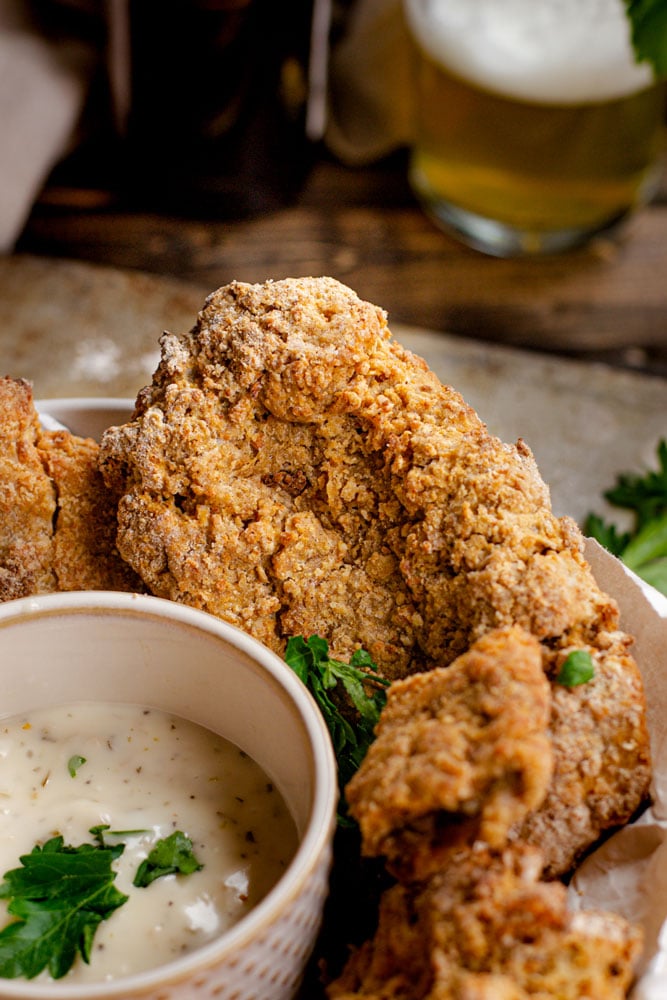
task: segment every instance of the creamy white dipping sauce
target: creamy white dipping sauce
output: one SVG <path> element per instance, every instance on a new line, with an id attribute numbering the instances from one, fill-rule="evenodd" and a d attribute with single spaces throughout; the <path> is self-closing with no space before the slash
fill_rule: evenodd
<path id="1" fill-rule="evenodd" d="M 162 712 L 133 705 L 84 703 L 44 709 L 0 721 L 0 876 L 19 865 L 19 858 L 59 833 L 69 846 L 95 842 L 89 829 L 107 823 L 112 831 L 148 831 L 108 839 L 125 843 L 124 853 L 112 864 L 117 876 L 113 885 L 130 899 L 101 923 L 95 935 L 90 965 L 78 958 L 63 982 L 100 982 L 161 965 L 203 945 L 240 920 L 278 881 L 297 849 L 297 830 L 282 798 L 261 768 L 235 745 L 201 727 Z M 158 840 L 167 837 L 178 829 L 192 840 L 193 851 L 203 868 L 191 874 L 161 876 L 144 889 L 131 885 L 137 869 Z M 5 901 L 0 901 L 0 926 L 9 922 Z M 76 757 L 85 759 L 72 776 L 67 764 Z"/>

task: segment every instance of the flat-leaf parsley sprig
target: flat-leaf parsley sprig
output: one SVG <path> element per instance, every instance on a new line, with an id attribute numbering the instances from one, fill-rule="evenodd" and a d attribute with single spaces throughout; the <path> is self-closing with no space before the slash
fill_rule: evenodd
<path id="1" fill-rule="evenodd" d="M 19 859 L 21 866 L 5 873 L 0 888 L 0 899 L 9 899 L 8 914 L 16 918 L 0 931 L 0 978 L 33 978 L 46 968 L 53 979 L 60 979 L 70 970 L 79 955 L 86 963 L 90 962 L 94 937 L 98 926 L 130 898 L 113 885 L 117 875 L 111 864 L 124 853 L 125 843 L 108 843 L 108 837 L 131 836 L 149 832 L 145 830 L 112 831 L 107 823 L 89 829 L 95 841 L 74 847 L 65 844 L 62 835 L 54 836 Z M 179 830 L 157 841 L 147 858 L 139 865 L 133 882 L 134 886 L 146 888 L 156 879 L 170 874 L 187 875 L 203 868 L 193 853 L 191 840 Z"/>
<path id="2" fill-rule="evenodd" d="M 79 953 L 88 964 L 95 933 L 100 923 L 129 899 L 112 884 L 117 876 L 110 866 L 123 850 L 122 844 L 109 847 L 85 843 L 75 847 L 65 845 L 62 836 L 55 836 L 20 858 L 21 867 L 6 872 L 0 888 L 0 898 L 9 899 L 8 913 L 16 919 L 4 927 L 0 934 L 0 976 L 4 978 L 33 978 L 46 968 L 54 980 L 63 977 L 70 969 Z"/>
<path id="3" fill-rule="evenodd" d="M 338 766 L 338 778 L 342 804 L 339 809 L 339 822 L 345 822 L 344 787 L 358 769 L 374 737 L 374 730 L 386 701 L 386 689 L 390 682 L 380 675 L 369 653 L 364 650 L 355 651 L 349 663 L 330 658 L 327 640 L 313 634 L 307 640 L 302 636 L 293 636 L 288 641 L 285 654 L 286 662 L 305 684 L 315 699 L 330 733 Z M 345 712 L 345 698 L 341 696 L 341 689 L 354 711 L 350 714 Z"/>
<path id="4" fill-rule="evenodd" d="M 667 439 L 659 442 L 657 449 L 658 467 L 642 475 L 626 473 L 618 475 L 615 485 L 603 494 L 612 506 L 631 511 L 635 523 L 629 531 L 619 531 L 616 525 L 591 512 L 584 522 L 584 532 L 597 541 L 620 559 L 632 570 L 657 589 L 667 594 Z"/>
<path id="5" fill-rule="evenodd" d="M 147 857 L 140 865 L 133 880 L 133 885 L 139 887 L 146 887 L 158 878 L 171 874 L 191 874 L 204 868 L 194 854 L 192 842 L 182 831 L 177 830 L 167 837 L 158 841 Z"/>

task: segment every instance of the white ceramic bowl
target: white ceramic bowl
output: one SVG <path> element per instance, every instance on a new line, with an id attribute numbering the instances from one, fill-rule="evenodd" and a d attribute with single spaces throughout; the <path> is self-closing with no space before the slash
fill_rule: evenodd
<path id="1" fill-rule="evenodd" d="M 65 397 L 42 400 L 36 400 L 35 405 L 39 413 L 45 415 L 45 427 L 52 430 L 54 420 L 78 436 L 91 437 L 99 441 L 103 431 L 110 426 L 124 423 L 131 419 L 135 400 L 121 397 Z"/>
<path id="2" fill-rule="evenodd" d="M 52 594 L 0 604 L 0 715 L 7 716 L 51 705 L 86 700 L 147 704 L 194 721 L 233 741 L 263 768 L 283 795 L 300 834 L 298 851 L 277 885 L 242 920 L 216 940 L 182 958 L 155 969 L 98 985 L 0 979 L 0 997 L 36 1000 L 130 1000 L 181 1000 L 209 998 L 228 1000 L 284 1000 L 295 995 L 318 930 L 327 889 L 337 794 L 335 762 L 326 728 L 317 707 L 304 686 L 280 658 L 246 634 L 205 613 L 151 596 L 95 592 Z"/>

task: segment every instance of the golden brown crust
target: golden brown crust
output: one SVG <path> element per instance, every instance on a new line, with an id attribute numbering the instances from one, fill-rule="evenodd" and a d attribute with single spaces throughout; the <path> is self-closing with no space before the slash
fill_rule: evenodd
<path id="1" fill-rule="evenodd" d="M 554 755 L 555 771 L 548 794 L 541 808 L 530 815 L 514 832 L 515 836 L 545 848 L 547 874 L 556 875 L 569 871 L 587 845 L 594 843 L 603 831 L 627 822 L 647 791 L 651 767 L 643 688 L 637 665 L 628 652 L 628 637 L 618 632 L 611 635 L 601 633 L 588 644 L 580 643 L 576 647 L 590 651 L 595 665 L 595 677 L 587 683 L 570 689 L 552 681 L 552 715 L 550 730 Z M 567 649 L 558 653 L 556 664 L 563 662 Z"/>
<path id="2" fill-rule="evenodd" d="M 57 497 L 57 517 L 54 538 L 53 566 L 59 590 L 104 590 L 137 591 L 144 589 L 141 580 L 120 557 L 115 545 L 116 527 L 116 499 L 106 488 L 97 467 L 99 445 L 94 440 L 81 438 L 66 431 L 42 433 L 38 441 L 38 451 L 47 473 L 55 486 Z"/>
<path id="3" fill-rule="evenodd" d="M 330 1000 L 481 1000 L 621 1000 L 628 994 L 642 942 L 640 930 L 619 917 L 596 911 L 569 912 L 565 889 L 560 883 L 540 881 L 540 854 L 535 848 L 517 847 L 499 852 L 484 850 L 461 852 L 445 870 L 425 883 L 391 887 L 382 897 L 377 934 L 352 955 L 340 977 L 327 988 Z"/>
<path id="4" fill-rule="evenodd" d="M 124 491 L 119 510 L 119 547 L 155 594 L 202 607 L 248 630 L 280 652 L 288 635 L 319 631 L 337 654 L 346 655 L 362 643 L 386 668 L 405 670 L 416 654 L 413 620 L 417 613 L 399 573 L 397 557 L 384 537 L 400 508 L 382 479 L 383 456 L 369 448 L 358 418 L 336 413 L 335 404 L 355 372 L 366 371 L 378 344 L 389 337 L 382 312 L 330 279 L 248 286 L 236 283 L 210 296 L 191 335 L 163 337 L 163 358 L 152 385 L 138 399 L 139 418 L 127 426 L 103 436 L 102 467 L 107 483 Z"/>
<path id="5" fill-rule="evenodd" d="M 461 845 L 482 841 L 496 849 L 506 846 L 510 830 L 543 802 L 552 776 L 552 747 L 548 731 L 551 695 L 537 640 L 518 625 L 488 633 L 450 665 L 392 683 L 374 740 L 361 766 L 345 790 L 351 813 L 360 825 L 364 854 L 385 856 L 390 870 L 402 880 L 422 880 L 441 868 Z"/>
<path id="6" fill-rule="evenodd" d="M 6 377 L 0 379 L 0 602 L 33 594 L 57 590 L 57 583 L 53 569 L 53 524 L 56 508 L 56 496 L 53 484 L 43 468 L 36 444 L 39 431 L 39 421 L 32 403 L 32 389 L 27 381 Z"/>
<path id="7" fill-rule="evenodd" d="M 392 341 L 384 313 L 329 277 L 249 284 L 234 282 L 210 295 L 192 331 L 162 337 L 162 358 L 152 384 L 139 394 L 135 419 L 104 434 L 100 464 L 108 487 L 120 495 L 118 548 L 154 594 L 200 607 L 245 629 L 281 653 L 290 634 L 318 634 L 327 640 L 334 655 L 344 658 L 363 645 L 390 679 L 448 664 L 491 629 L 519 624 L 541 641 L 544 670 L 552 679 L 567 650 L 589 648 L 597 665 L 593 684 L 557 692 L 551 730 L 556 755 L 554 779 L 544 804 L 520 833 L 546 847 L 549 870 L 564 872 L 607 826 L 627 820 L 648 792 L 650 764 L 641 679 L 618 625 L 618 607 L 598 587 L 583 556 L 583 536 L 571 520 L 553 516 L 547 489 L 526 444 L 507 445 L 494 438 L 457 392 L 441 383 L 423 362 Z"/>
<path id="8" fill-rule="evenodd" d="M 92 440 L 77 437 L 66 431 L 44 432 L 34 406 L 31 386 L 23 380 L 0 378 L 0 601 L 60 590 L 129 590 L 144 589 L 141 581 L 119 555 L 115 545 L 116 521 L 116 500 L 106 488 L 97 467 L 98 444 Z"/>

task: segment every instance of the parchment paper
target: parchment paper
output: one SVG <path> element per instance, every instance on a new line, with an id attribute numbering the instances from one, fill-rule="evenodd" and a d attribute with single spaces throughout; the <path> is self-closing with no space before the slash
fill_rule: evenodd
<path id="1" fill-rule="evenodd" d="M 631 1000 L 665 1000 L 667 996 L 667 598 L 647 585 L 595 542 L 587 540 L 586 556 L 601 587 L 616 599 L 620 607 L 622 627 L 635 637 L 633 652 L 641 670 L 647 696 L 648 720 L 654 764 L 651 807 L 636 821 L 615 834 L 580 866 L 570 887 L 570 902 L 574 909 L 609 909 L 644 927 L 645 949 L 638 971 L 639 977 Z"/>

